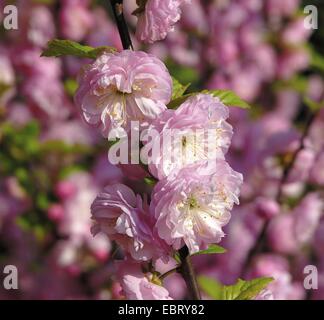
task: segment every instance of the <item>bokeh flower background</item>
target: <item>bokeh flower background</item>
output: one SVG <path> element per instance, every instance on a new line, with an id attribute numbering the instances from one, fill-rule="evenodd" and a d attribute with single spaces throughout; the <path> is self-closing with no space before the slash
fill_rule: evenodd
<path id="1" fill-rule="evenodd" d="M 269 286 L 275 299 L 324 299 L 324 109 L 318 108 L 324 100 L 324 1 L 274 0 L 195 0 L 182 6 L 181 19 L 163 41 L 143 45 L 135 38 L 137 18 L 131 14 L 136 8 L 136 0 L 124 0 L 126 19 L 132 32 L 134 47 L 155 55 L 165 63 L 173 76 L 183 83 L 191 83 L 188 92 L 204 89 L 231 89 L 252 105 L 250 110 L 231 108 L 228 120 L 235 128 L 232 144 L 226 156 L 233 169 L 243 174 L 244 178 L 239 205 L 234 208 L 231 220 L 225 228 L 226 235 L 220 244 L 228 250 L 225 254 L 200 256 L 193 259 L 198 276 L 204 275 L 230 285 L 240 276 L 251 277 L 272 276 L 276 280 Z M 73 0 L 30 0 L 0 1 L 0 21 L 4 19 L 3 9 L 6 4 L 17 5 L 19 26 L 18 30 L 6 30 L 0 23 L 0 271 L 7 265 L 15 265 L 19 272 L 19 289 L 8 291 L 0 287 L 0 299 L 122 299 L 113 260 L 122 257 L 122 252 L 114 242 L 101 235 L 93 236 L 90 231 L 92 225 L 90 207 L 97 194 L 107 185 L 125 183 L 141 194 L 150 187 L 144 181 L 145 173 L 126 165 L 115 166 L 107 162 L 107 143 L 98 132 L 87 125 L 72 100 L 77 88 L 76 77 L 81 67 L 89 61 L 73 57 L 55 58 L 39 57 L 49 41 L 54 38 L 68 39 L 92 46 L 112 46 L 122 51 L 122 44 L 110 10 L 109 1 Z M 186 299 L 185 282 L 176 274 L 165 280 L 165 286 L 173 299 Z M 317 6 L 319 14 L 318 30 L 305 29 L 303 8 L 309 4 Z M 303 285 L 305 275 L 303 271 L 306 265 L 315 265 L 318 270 L 318 290 L 306 290 Z M 267 227 L 262 244 L 249 266 L 244 264 L 266 223 Z M 294 156 L 293 167 L 288 165 Z"/>

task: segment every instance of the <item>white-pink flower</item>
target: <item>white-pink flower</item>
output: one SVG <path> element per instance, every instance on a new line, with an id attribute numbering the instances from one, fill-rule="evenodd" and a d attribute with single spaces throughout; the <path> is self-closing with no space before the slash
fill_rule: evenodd
<path id="1" fill-rule="evenodd" d="M 140 8 L 137 13 L 138 21 L 136 31 L 136 35 L 137 39 L 146 43 L 152 43 L 164 39 L 168 33 L 174 30 L 174 25 L 180 20 L 181 16 L 181 6 L 185 3 L 191 0 L 143 0 L 138 2 L 141 3 Z"/>
<path id="2" fill-rule="evenodd" d="M 115 262 L 117 269 L 117 273 L 121 284 L 122 290 L 122 294 L 124 294 L 128 300 L 173 300 L 169 295 L 169 293 L 165 288 L 160 285 L 153 282 L 154 280 L 153 275 L 149 273 L 144 274 L 141 269 L 141 265 L 133 262 L 133 261 L 126 260 L 122 261 Z"/>
<path id="3" fill-rule="evenodd" d="M 166 67 L 160 60 L 153 56 L 140 51 L 135 51 L 126 50 L 119 53 L 104 53 L 93 63 L 84 68 L 79 77 L 79 87 L 75 97 L 75 102 L 80 108 L 86 121 L 90 124 L 100 126 L 104 136 L 108 136 L 109 132 L 113 129 L 129 129 L 130 121 L 138 121 L 142 124 L 151 121 L 157 117 L 160 113 L 166 109 L 166 104 L 171 100 L 172 84 L 172 80 Z"/>
<path id="4" fill-rule="evenodd" d="M 147 261 L 155 257 L 159 257 L 164 254 L 162 248 L 164 243 L 155 236 L 153 229 L 155 221 L 153 216 L 149 212 L 145 201 L 144 204 L 140 196 L 136 196 L 130 188 L 122 184 L 107 186 L 96 198 L 91 207 L 92 217 L 96 222 L 92 230 L 94 234 L 101 232 L 107 234 L 109 238 L 116 241 L 131 255 L 133 259 Z"/>
<path id="5" fill-rule="evenodd" d="M 185 243 L 192 254 L 204 248 L 209 244 L 220 242 L 224 234 L 222 227 L 227 224 L 230 218 L 230 211 L 235 203 L 239 204 L 239 190 L 243 180 L 242 175 L 232 170 L 225 160 L 220 159 L 216 161 L 198 163 L 184 168 L 176 174 L 158 182 L 153 191 L 151 206 L 151 210 L 157 219 L 156 227 L 158 230 L 159 236 L 175 249 L 179 250 Z"/>
<path id="6" fill-rule="evenodd" d="M 159 134 L 153 136 L 153 139 L 144 147 L 142 152 L 148 153 L 147 149 L 160 145 L 159 152 L 153 152 L 148 161 L 150 173 L 158 179 L 166 178 L 171 172 L 175 173 L 185 166 L 204 160 L 213 160 L 219 158 L 223 158 L 229 147 L 233 133 L 232 126 L 225 121 L 229 115 L 228 108 L 217 98 L 207 94 L 199 94 L 190 98 L 175 111 L 169 110 L 165 111 L 160 117 L 153 122 L 151 129 L 157 130 Z"/>

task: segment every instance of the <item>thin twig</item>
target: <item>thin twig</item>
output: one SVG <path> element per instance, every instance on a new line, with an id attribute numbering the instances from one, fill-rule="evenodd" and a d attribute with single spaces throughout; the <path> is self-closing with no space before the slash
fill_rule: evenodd
<path id="1" fill-rule="evenodd" d="M 162 281 L 169 276 L 177 272 L 180 272 L 180 269 L 178 265 L 177 267 L 170 270 L 159 276 L 159 279 Z"/>
<path id="2" fill-rule="evenodd" d="M 133 47 L 130 35 L 127 24 L 124 17 L 123 10 L 123 0 L 110 0 L 110 1 L 119 32 L 123 47 L 125 49 L 133 50 Z"/>
<path id="3" fill-rule="evenodd" d="M 179 252 L 181 263 L 179 270 L 185 281 L 190 295 L 191 300 L 201 300 L 201 297 L 200 292 L 196 278 L 196 276 L 191 262 L 191 258 L 187 246 L 185 246 L 179 250 Z"/>

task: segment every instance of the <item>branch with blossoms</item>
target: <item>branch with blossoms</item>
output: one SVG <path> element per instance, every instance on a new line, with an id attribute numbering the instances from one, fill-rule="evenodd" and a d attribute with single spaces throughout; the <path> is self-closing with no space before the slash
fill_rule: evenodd
<path id="1" fill-rule="evenodd" d="M 68 55 L 94 59 L 92 63 L 84 66 L 79 75 L 75 103 L 87 124 L 100 130 L 104 138 L 111 142 L 108 154 L 114 153 L 115 158 L 123 158 L 119 165 L 128 166 L 130 174 L 136 181 L 129 184 L 113 184 L 106 186 L 93 202 L 91 212 L 93 221 L 92 234 L 105 234 L 123 249 L 124 259 L 115 262 L 117 276 L 126 299 L 172 299 L 164 285 L 164 279 L 176 272 L 181 274 L 188 288 L 188 298 L 201 299 L 191 255 L 216 254 L 226 251 L 217 245 L 225 235 L 222 228 L 229 222 L 233 205 L 238 205 L 243 176 L 231 168 L 225 157 L 231 143 L 234 128 L 228 123 L 229 107 L 249 108 L 248 104 L 228 89 L 186 93 L 189 87 L 172 78 L 164 63 L 154 56 L 141 51 L 134 51 L 123 13 L 123 0 L 110 0 L 124 48 L 122 52 L 110 47 L 94 48 L 67 40 L 51 40 L 42 55 L 56 57 Z M 139 41 L 150 43 L 164 39 L 180 18 L 182 5 L 187 0 L 168 0 L 163 2 L 154 0 L 138 0 L 138 8 L 134 12 L 138 19 L 136 34 Z M 229 299 L 258 299 L 272 278 L 260 278 L 248 281 L 240 280 L 231 287 L 222 286 L 222 296 Z M 134 146 L 129 135 L 135 130 L 141 139 L 136 148 L 141 148 L 133 162 Z M 126 162 L 123 157 L 126 149 Z"/>

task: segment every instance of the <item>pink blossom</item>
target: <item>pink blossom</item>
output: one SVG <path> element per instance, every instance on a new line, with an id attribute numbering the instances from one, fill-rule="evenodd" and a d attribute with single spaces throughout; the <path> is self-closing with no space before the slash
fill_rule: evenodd
<path id="1" fill-rule="evenodd" d="M 145 170 L 142 165 L 138 164 L 119 164 L 118 167 L 122 172 L 124 176 L 131 180 L 142 180 L 150 176 L 148 172 L 146 171 Z"/>
<path id="2" fill-rule="evenodd" d="M 266 289 L 264 290 L 263 290 L 253 299 L 256 300 L 274 300 L 273 294 L 270 290 Z"/>
<path id="3" fill-rule="evenodd" d="M 165 38 L 169 32 L 174 30 L 174 25 L 180 20 L 181 16 L 181 7 L 184 3 L 189 1 L 187 0 L 144 0 L 145 6 L 143 12 L 137 13 L 138 21 L 136 31 L 136 35 L 139 40 L 148 43 L 152 43 L 161 40 Z"/>
<path id="4" fill-rule="evenodd" d="M 309 65 L 310 58 L 308 53 L 306 50 L 297 48 L 293 50 L 284 52 L 279 58 L 279 60 L 277 66 L 277 73 L 279 77 L 285 80 L 290 79 L 294 74 L 307 68 Z"/>
<path id="5" fill-rule="evenodd" d="M 89 213 L 89 208 L 97 193 L 97 188 L 93 181 L 91 176 L 84 172 L 77 172 L 69 176 L 65 181 L 74 187 L 74 194 L 70 197 L 64 202 L 65 214 L 61 224 L 60 223 L 59 229 L 61 234 L 69 235 L 72 237 L 79 239 L 87 238 L 92 240 L 90 231 L 91 221 Z"/>
<path id="6" fill-rule="evenodd" d="M 266 276 L 274 278 L 274 281 L 268 285 L 267 289 L 271 291 L 275 300 L 296 300 L 303 299 L 304 294 L 304 290 L 301 283 L 293 282 L 292 276 L 289 272 L 288 262 L 285 258 L 278 255 L 272 254 L 265 254 L 257 257 L 250 274 L 251 278 L 260 277 L 264 277 Z"/>
<path id="7" fill-rule="evenodd" d="M 261 217 L 265 219 L 270 219 L 279 214 L 280 213 L 280 209 L 279 204 L 275 201 L 274 200 L 262 197 L 260 197 L 256 199 L 256 213 Z"/>
<path id="8" fill-rule="evenodd" d="M 47 214 L 50 219 L 54 221 L 60 221 L 64 216 L 64 209 L 62 205 L 58 204 L 53 204 L 48 210 Z"/>
<path id="9" fill-rule="evenodd" d="M 194 1 L 190 2 L 188 1 L 183 5 L 182 10 L 182 17 L 181 24 L 187 29 L 194 30 L 199 32 L 205 35 L 208 31 L 208 23 L 207 16 L 204 9 L 204 4 L 199 1 Z"/>
<path id="10" fill-rule="evenodd" d="M 311 100 L 319 102 L 324 95 L 324 81 L 321 76 L 320 76 L 316 74 L 311 76 L 310 77 L 308 81 L 307 95 Z"/>
<path id="11" fill-rule="evenodd" d="M 41 57 L 42 52 L 39 48 L 23 47 L 16 47 L 13 51 L 13 63 L 17 70 L 22 73 L 26 77 L 39 77 L 46 78 L 48 81 L 53 79 L 57 80 L 60 79 L 62 72 L 61 68 L 62 66 L 60 60 L 46 57 Z"/>
<path id="12" fill-rule="evenodd" d="M 185 243 L 192 254 L 206 247 L 207 244 L 220 242 L 224 234 L 221 227 L 227 224 L 230 218 L 230 211 L 235 203 L 239 204 L 239 190 L 243 180 L 242 175 L 232 170 L 224 160 L 216 160 L 218 161 L 205 162 L 192 165 L 184 168 L 176 174 L 162 180 L 155 186 L 152 197 L 151 210 L 157 219 L 156 226 L 158 230 L 159 236 L 175 249 L 179 250 Z"/>
<path id="13" fill-rule="evenodd" d="M 300 1 L 301 0 L 288 0 L 284 1 L 278 0 L 265 0 L 267 12 L 272 16 L 288 16 L 294 13 L 298 8 Z"/>
<path id="14" fill-rule="evenodd" d="M 56 122 L 51 125 L 48 129 L 41 137 L 42 141 L 57 141 L 59 140 L 64 141 L 65 144 L 70 145 L 93 145 L 98 139 L 98 134 L 92 130 L 78 119 L 74 120 L 71 120 Z"/>
<path id="15" fill-rule="evenodd" d="M 58 226 L 58 230 L 61 235 L 70 237 L 65 241 L 61 255 L 60 262 L 61 265 L 69 266 L 73 264 L 77 258 L 79 250 L 85 246 L 87 248 L 93 253 L 96 258 L 101 258 L 108 255 L 110 248 L 110 241 L 103 235 L 99 235 L 93 239 L 90 231 L 91 227 L 91 221 L 89 211 L 90 206 L 98 191 L 97 188 L 89 174 L 83 172 L 79 172 L 71 175 L 64 181 L 73 186 L 75 192 L 63 201 L 64 214 L 59 221 Z"/>
<path id="16" fill-rule="evenodd" d="M 59 16 L 60 23 L 62 34 L 65 38 L 68 38 L 75 41 L 81 41 L 90 30 L 94 23 L 94 18 L 91 12 L 87 7 L 89 1 L 75 0 L 65 0 L 60 11 Z"/>
<path id="17" fill-rule="evenodd" d="M 44 6 L 37 6 L 31 10 L 29 20 L 29 25 L 26 31 L 28 40 L 35 45 L 41 47 L 45 47 L 47 42 L 55 37 L 55 25 L 53 17 L 50 10 Z"/>
<path id="18" fill-rule="evenodd" d="M 288 24 L 288 25 L 283 31 L 281 37 L 282 35 L 282 40 L 288 45 L 296 46 L 301 45 L 307 41 L 311 34 L 311 30 L 306 28 L 305 29 L 304 21 L 304 17 L 295 20 Z"/>
<path id="19" fill-rule="evenodd" d="M 28 106 L 23 103 L 19 102 L 13 102 L 7 104 L 7 118 L 10 122 L 15 124 L 16 126 L 21 127 L 25 125 L 29 122 L 30 122 L 32 118 L 32 114 L 28 108 Z M 4 97 L 2 96 L 1 100 Z"/>
<path id="20" fill-rule="evenodd" d="M 93 11 L 94 25 L 87 39 L 87 43 L 92 46 L 95 47 L 103 46 L 107 45 L 111 46 L 115 48 L 119 51 L 123 50 L 122 45 L 118 31 L 116 26 L 112 21 L 108 19 L 106 11 L 102 8 L 97 7 Z M 124 2 L 124 7 L 127 3 L 131 2 Z"/>
<path id="21" fill-rule="evenodd" d="M 154 221 L 147 209 L 147 205 L 142 200 L 140 196 L 136 196 L 130 188 L 122 184 L 115 184 L 104 188 L 103 192 L 98 195 L 91 207 L 92 217 L 96 222 L 92 230 L 94 234 L 101 232 L 107 234 L 110 239 L 115 240 L 136 260 L 142 260 L 146 261 L 157 255 L 162 254 L 161 243 L 156 238 L 153 232 Z"/>
<path id="22" fill-rule="evenodd" d="M 121 183 L 124 177 L 123 174 L 122 170 L 116 166 L 110 163 L 107 157 L 107 154 L 102 154 L 104 155 L 99 156 L 97 160 L 93 169 L 93 173 L 95 181 L 97 181 L 100 186 L 104 187 L 109 184 L 112 184 Z"/>
<path id="23" fill-rule="evenodd" d="M 141 123 L 155 119 L 166 108 L 165 104 L 169 102 L 171 98 L 172 84 L 171 78 L 164 64 L 159 60 L 153 56 L 140 51 L 134 52 L 129 50 L 125 50 L 120 53 L 106 53 L 102 55 L 93 63 L 85 67 L 79 78 L 79 88 L 76 94 L 75 99 L 76 103 L 80 108 L 86 121 L 92 125 L 99 125 L 106 137 L 112 129 L 116 129 L 123 128 L 127 130 L 131 121 L 140 121 Z"/>
<path id="24" fill-rule="evenodd" d="M 318 156 L 312 169 L 311 168 L 310 176 L 310 180 L 315 183 L 321 186 L 324 186 L 324 169 L 323 171 L 324 165 L 324 149 Z"/>
<path id="25" fill-rule="evenodd" d="M 39 76 L 29 78 L 27 82 L 26 80 L 24 83 L 21 90 L 30 105 L 31 109 L 36 117 L 42 119 L 50 119 L 61 120 L 65 119 L 69 116 L 70 112 L 70 103 L 68 99 L 65 94 L 63 85 L 59 79 L 55 79 Z M 50 81 L 51 86 L 47 85 Z"/>
<path id="26" fill-rule="evenodd" d="M 6 53 L 1 50 L 0 51 L 0 86 L 4 87 L 3 88 L 1 93 L 0 91 L 0 105 L 4 105 L 11 99 L 14 94 L 15 90 L 14 91 L 15 79 L 15 74 L 10 60 L 6 55 Z"/>
<path id="27" fill-rule="evenodd" d="M 293 166 L 289 174 L 287 181 L 288 183 L 297 182 L 304 182 L 308 179 L 310 171 L 314 163 L 315 158 L 315 154 L 313 150 L 309 148 L 305 148 L 299 152 L 297 156 Z"/>
<path id="28" fill-rule="evenodd" d="M 65 180 L 58 182 L 55 187 L 55 193 L 60 199 L 65 200 L 75 195 L 77 189 L 74 184 L 69 181 Z"/>
<path id="29" fill-rule="evenodd" d="M 318 193 L 311 193 L 304 197 L 298 206 L 294 209 L 293 213 L 294 219 L 294 233 L 297 240 L 299 244 L 304 244 L 310 241 L 312 238 L 320 221 L 321 216 L 323 215 L 324 205 L 324 201 Z"/>
<path id="30" fill-rule="evenodd" d="M 115 262 L 120 283 L 124 294 L 128 300 L 173 300 L 170 296 L 168 291 L 160 285 L 153 282 L 154 280 L 153 275 L 149 273 L 145 274 L 142 271 L 140 265 L 135 263 L 131 261 L 126 260 L 121 262 Z"/>
<path id="31" fill-rule="evenodd" d="M 219 99 L 206 94 L 200 94 L 190 98 L 175 111 L 167 110 L 154 122 L 152 127 L 158 131 L 159 135 L 155 136 L 152 141 L 143 148 L 142 152 L 148 151 L 146 149 L 156 145 L 160 145 L 160 152 L 152 152 L 152 156 L 148 160 L 150 173 L 159 179 L 167 177 L 171 172 L 175 173 L 187 165 L 195 163 L 202 160 L 212 160 L 218 158 L 223 158 L 229 147 L 233 131 L 231 125 L 225 121 L 229 115 L 228 109 Z M 172 141 L 168 144 L 171 137 Z"/>
<path id="32" fill-rule="evenodd" d="M 318 257 L 324 257 L 324 220 L 322 220 L 319 224 L 315 233 L 313 241 L 313 246 Z"/>
<path id="33" fill-rule="evenodd" d="M 0 53 L 0 84 L 5 85 L 11 86 L 14 85 L 15 80 L 15 76 L 13 68 L 10 60 L 8 56 L 1 50 Z"/>
<path id="34" fill-rule="evenodd" d="M 276 252 L 286 254 L 295 254 L 298 250 L 298 245 L 294 233 L 294 219 L 292 215 L 288 213 L 284 213 L 279 215 L 272 220 L 269 226 L 268 231 L 268 242 L 271 248 Z"/>

